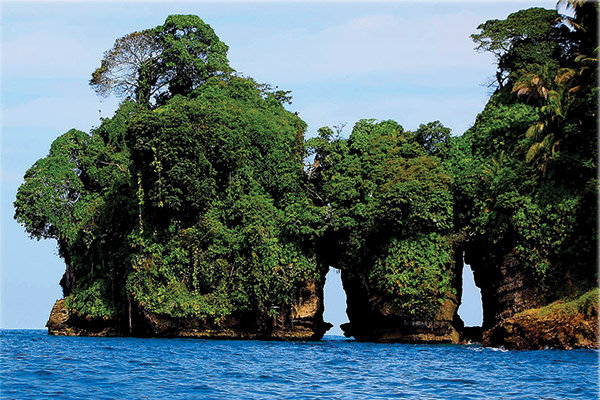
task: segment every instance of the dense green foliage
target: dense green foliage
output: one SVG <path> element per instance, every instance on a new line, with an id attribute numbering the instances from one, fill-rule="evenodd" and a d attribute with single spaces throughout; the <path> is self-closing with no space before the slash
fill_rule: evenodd
<path id="1" fill-rule="evenodd" d="M 457 155 L 455 176 L 461 189 L 457 193 L 457 202 L 468 204 L 471 211 L 465 210 L 458 225 L 472 231 L 472 254 L 482 250 L 499 256 L 513 250 L 518 254 L 524 265 L 537 279 L 542 293 L 551 299 L 580 291 L 595 285 L 596 278 L 597 148 L 597 49 L 589 54 L 589 36 L 597 31 L 597 26 L 585 26 L 586 21 L 597 21 L 597 3 L 579 4 L 575 1 L 575 18 L 569 21 L 577 28 L 570 30 L 550 10 L 534 9 L 520 11 L 510 15 L 505 21 L 489 21 L 479 27 L 483 32 L 472 36 L 479 46 L 491 51 L 501 48 L 504 56 L 518 51 L 520 62 L 499 62 L 499 73 L 506 73 L 507 83 L 495 92 L 473 126 L 459 139 L 461 150 Z M 473 164 L 471 172 L 459 166 L 465 162 Z M 532 23 L 524 25 L 518 21 L 530 19 Z M 484 37 L 493 38 L 484 43 Z"/>
<path id="2" fill-rule="evenodd" d="M 302 144 L 305 125 L 299 118 L 283 109 L 280 103 L 268 94 L 260 92 L 253 81 L 241 78 L 221 79 L 214 78 L 186 97 L 175 97 L 164 106 L 134 115 L 128 129 L 128 143 L 131 150 L 132 172 L 138 179 L 140 213 L 139 228 L 132 236 L 138 250 L 134 262 L 134 272 L 129 275 L 128 285 L 139 301 L 155 310 L 178 316 L 191 315 L 225 315 L 235 311 L 253 311 L 289 304 L 298 284 L 308 279 L 319 279 L 311 242 L 318 233 L 319 210 L 311 205 L 302 188 Z"/>
<path id="3" fill-rule="evenodd" d="M 595 285 L 597 186 L 597 49 L 591 48 L 597 29 L 597 3 L 573 2 L 575 18 L 560 17 L 556 11 L 537 8 L 516 12 L 503 20 L 486 21 L 473 36 L 477 49 L 494 53 L 498 59 L 497 88 L 469 131 L 457 138 L 437 120 L 409 132 L 393 121 L 359 120 L 347 139 L 324 126 L 315 137 L 304 142 L 305 122 L 282 106 L 289 101 L 288 92 L 271 90 L 269 86 L 233 74 L 226 57 L 228 47 L 196 16 L 169 16 L 162 26 L 124 36 L 105 56 L 90 83 L 101 94 L 113 93 L 127 97 L 112 118 L 105 119 L 88 134 L 73 129 L 55 140 L 48 155 L 35 163 L 26 173 L 15 202 L 15 217 L 33 238 L 54 238 L 68 267 L 62 282 L 68 308 L 84 316 L 124 319 L 132 301 L 147 310 L 176 317 L 197 317 L 218 323 L 226 316 L 244 313 L 260 319 L 291 306 L 300 286 L 308 280 L 321 281 L 330 265 L 363 279 L 367 287 L 383 296 L 401 316 L 433 317 L 445 301 L 457 294 L 455 261 L 465 248 L 468 262 L 484 253 L 498 258 L 513 252 L 549 300 L 581 292 Z"/>
<path id="4" fill-rule="evenodd" d="M 105 95 L 112 93 L 134 99 L 141 105 L 149 106 L 151 101 L 162 103 L 177 94 L 185 94 L 198 87 L 212 76 L 218 76 L 231 71 L 227 58 L 228 45 L 221 42 L 213 30 L 198 17 L 193 15 L 172 15 L 167 18 L 164 24 L 155 28 L 133 33 L 118 39 L 112 49 L 106 52 L 100 66 L 93 73 L 89 84 L 100 94 Z"/>
<path id="5" fill-rule="evenodd" d="M 567 316 L 568 317 L 574 317 L 581 315 L 585 317 L 592 318 L 597 315 L 598 311 L 600 296 L 599 297 L 600 291 L 597 287 L 570 301 L 559 300 L 543 307 L 536 309 L 525 311 L 516 315 L 531 316 L 539 319 L 550 317 L 559 318 Z"/>
<path id="6" fill-rule="evenodd" d="M 450 237 L 453 227 L 453 212 L 450 174 L 443 162 L 450 131 L 437 122 L 422 126 L 415 132 L 408 132 L 393 121 L 376 122 L 372 120 L 361 120 L 356 124 L 347 140 L 334 136 L 329 128 L 321 128 L 318 137 L 306 142 L 315 158 L 310 178 L 318 200 L 328 205 L 327 226 L 321 252 L 324 263 L 367 277 L 371 287 L 378 289 L 393 301 L 399 311 L 405 314 L 432 315 L 453 290 L 452 285 L 454 274 Z"/>
<path id="7" fill-rule="evenodd" d="M 317 267 L 313 242 L 319 234 L 321 209 L 313 206 L 304 190 L 303 154 L 305 123 L 282 107 L 282 92 L 271 93 L 266 85 L 259 85 L 251 79 L 213 73 L 216 65 L 227 65 L 226 59 L 219 58 L 226 50 L 215 36 L 205 40 L 210 30 L 196 16 L 170 16 L 164 25 L 151 31 L 167 44 L 159 59 L 169 71 L 169 96 L 163 97 L 162 103 L 150 108 L 146 102 L 124 102 L 113 118 L 106 119 L 89 134 L 73 130 L 58 138 L 53 144 L 49 155 L 36 163 L 26 174 L 15 203 L 16 217 L 33 237 L 58 239 L 60 252 L 68 266 L 63 283 L 68 306 L 80 314 L 95 317 L 118 317 L 126 314 L 129 301 L 134 300 L 148 310 L 177 316 L 220 317 L 234 313 L 249 312 L 261 316 L 274 307 L 288 307 L 301 281 L 322 279 Z M 207 46 L 219 55 L 215 58 L 197 56 Z M 139 81 L 146 79 L 141 72 L 133 77 Z"/>

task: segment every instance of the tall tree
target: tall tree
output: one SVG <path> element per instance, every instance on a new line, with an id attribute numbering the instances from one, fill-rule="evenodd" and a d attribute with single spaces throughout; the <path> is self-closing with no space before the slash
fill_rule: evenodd
<path id="1" fill-rule="evenodd" d="M 475 160 L 475 175 L 480 175 L 479 184 L 459 200 L 469 206 L 461 219 L 472 233 L 467 246 L 467 258 L 487 266 L 486 256 L 491 255 L 499 260 L 510 253 L 519 258 L 523 273 L 530 274 L 539 285 L 540 301 L 550 300 L 594 286 L 597 230 L 595 218 L 597 207 L 597 58 L 594 53 L 586 53 L 582 50 L 590 47 L 587 37 L 597 19 L 597 2 L 574 2 L 575 18 L 560 16 L 553 10 L 530 9 L 511 14 L 504 21 L 492 20 L 479 26 L 481 32 L 472 36 L 479 49 L 495 52 L 498 60 L 498 75 L 505 78 L 504 85 L 496 91 L 474 124 L 459 140 L 470 149 L 464 158 Z M 456 174 L 458 184 L 469 183 L 470 174 Z"/>
<path id="2" fill-rule="evenodd" d="M 146 107 L 160 98 L 162 102 L 177 94 L 185 94 L 196 88 L 210 77 L 231 71 L 227 58 L 228 46 L 221 41 L 209 25 L 203 22 L 199 17 L 191 15 L 170 15 L 164 24 L 155 28 L 129 34 L 117 40 L 112 48 L 104 54 L 100 67 L 93 72 L 90 84 L 98 94 L 105 96 L 112 93 L 119 97 L 127 97 Z"/>
<path id="3" fill-rule="evenodd" d="M 118 39 L 110 50 L 105 53 L 100 66 L 93 72 L 90 84 L 99 95 L 106 96 L 112 93 L 119 97 L 128 97 L 134 99 L 141 104 L 149 104 L 151 97 L 168 83 L 168 76 L 160 75 L 156 65 L 161 49 L 153 34 L 152 30 L 145 30 L 140 32 L 135 32 Z"/>
<path id="4" fill-rule="evenodd" d="M 496 80 L 499 87 L 503 87 L 510 74 L 524 68 L 531 63 L 544 64 L 550 62 L 555 64 L 553 68 L 557 69 L 565 51 L 563 38 L 568 34 L 568 29 L 562 24 L 561 19 L 557 11 L 540 8 L 531 8 L 510 14 L 505 20 L 489 20 L 477 27 L 480 32 L 470 36 L 476 44 L 475 50 L 491 52 L 496 58 L 497 66 Z"/>
<path id="5" fill-rule="evenodd" d="M 220 40 L 212 28 L 195 15 L 170 15 L 163 25 L 154 28 L 153 33 L 155 38 L 162 50 L 157 64 L 159 73 L 168 77 L 169 95 L 185 94 L 194 89 L 206 81 L 209 77 L 223 74 L 232 70 L 227 59 L 228 46 Z"/>

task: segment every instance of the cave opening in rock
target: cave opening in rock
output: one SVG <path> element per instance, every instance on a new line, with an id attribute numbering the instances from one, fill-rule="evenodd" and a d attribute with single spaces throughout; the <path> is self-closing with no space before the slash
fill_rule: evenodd
<path id="1" fill-rule="evenodd" d="M 462 274 L 462 292 L 461 303 L 458 312 L 459 315 L 464 322 L 466 327 L 481 327 L 483 319 L 483 312 L 481 292 L 480 288 L 475 285 L 473 272 L 469 264 L 464 264 Z"/>
<path id="2" fill-rule="evenodd" d="M 327 333 L 327 335 L 343 335 L 340 325 L 349 321 L 346 312 L 346 294 L 342 286 L 341 275 L 340 271 L 336 268 L 330 267 L 326 277 L 324 289 L 324 320 L 334 325 Z"/>

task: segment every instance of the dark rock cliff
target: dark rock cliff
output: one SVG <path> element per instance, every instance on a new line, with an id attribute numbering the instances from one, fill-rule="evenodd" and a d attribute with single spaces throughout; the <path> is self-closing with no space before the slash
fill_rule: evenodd
<path id="1" fill-rule="evenodd" d="M 66 307 L 64 299 L 58 299 L 55 303 L 51 311 L 49 319 L 46 325 L 49 335 L 70 336 L 120 336 L 124 333 L 119 320 L 108 320 L 97 318 L 87 318 L 78 316 L 70 312 Z"/>
<path id="2" fill-rule="evenodd" d="M 422 343 L 459 343 L 469 341 L 479 341 L 486 346 L 502 346 L 509 349 L 578 348 L 599 348 L 598 331 L 598 293 L 586 294 L 585 303 L 560 301 L 548 305 L 540 293 L 536 279 L 522 265 L 514 252 L 494 257 L 475 246 L 466 250 L 466 260 L 473 270 L 476 285 L 481 289 L 484 317 L 482 329 L 466 329 L 457 313 L 462 292 L 461 281 L 462 261 L 457 258 L 455 287 L 457 295 L 448 297 L 432 318 L 426 318 L 397 314 L 388 298 L 371 289 L 363 277 L 343 270 L 341 277 L 347 297 L 347 312 L 350 322 L 341 326 L 345 335 L 360 341 Z M 153 313 L 132 300 L 130 321 L 82 317 L 69 312 L 63 299 L 57 301 L 52 310 L 47 326 L 50 335 L 93 336 L 187 337 L 219 339 L 310 340 L 319 340 L 332 325 L 323 321 L 323 285 L 311 281 L 298 288 L 295 303 L 287 309 L 274 309 L 270 315 L 241 314 L 229 316 L 218 321 L 208 318 L 179 318 Z M 73 278 L 68 268 L 61 283 L 67 295 Z"/>
<path id="3" fill-rule="evenodd" d="M 482 252 L 480 248 L 466 252 L 466 260 L 473 270 L 475 284 L 481 289 L 483 312 L 483 323 L 481 327 L 485 330 L 491 328 L 501 321 L 512 316 L 521 311 L 539 306 L 541 300 L 536 291 L 537 287 L 535 278 L 528 274 L 521 264 L 516 254 L 510 252 L 502 256 L 495 256 Z"/>
<path id="4" fill-rule="evenodd" d="M 483 321 L 481 343 L 486 346 L 503 347 L 511 349 L 542 349 L 548 347 L 568 349 L 573 348 L 598 348 L 598 311 L 597 298 L 591 302 L 596 306 L 588 307 L 586 312 L 574 310 L 566 311 L 562 308 L 549 304 L 542 292 L 539 281 L 522 264 L 514 250 L 500 256 L 491 255 L 482 247 L 473 246 L 466 251 L 466 262 L 470 264 L 473 270 L 476 285 L 481 289 L 483 310 Z"/>
<path id="5" fill-rule="evenodd" d="M 420 343 L 458 343 L 460 338 L 459 331 L 462 324 L 456 313 L 459 304 L 454 296 L 448 299 L 441 305 L 434 318 L 424 318 L 396 313 L 390 303 L 382 296 L 371 289 L 363 277 L 342 270 L 342 283 L 347 295 L 347 313 L 350 322 L 341 326 L 345 336 L 354 338 L 359 341 Z"/>

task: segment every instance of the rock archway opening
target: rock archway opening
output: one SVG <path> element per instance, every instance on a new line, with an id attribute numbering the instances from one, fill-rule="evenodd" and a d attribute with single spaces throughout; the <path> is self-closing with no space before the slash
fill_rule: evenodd
<path id="1" fill-rule="evenodd" d="M 340 270 L 333 267 L 330 267 L 325 279 L 324 292 L 324 320 L 334 325 L 327 333 L 327 335 L 344 335 L 339 325 L 349 322 L 346 312 L 346 294 L 343 288 Z"/>
<path id="2" fill-rule="evenodd" d="M 464 322 L 465 327 L 475 327 L 479 328 L 482 326 L 483 318 L 483 311 L 481 289 L 476 286 L 472 269 L 469 264 L 463 264 L 462 275 L 462 294 L 460 306 L 458 310 L 458 314 Z"/>

